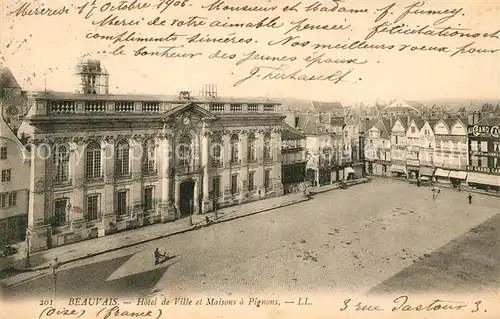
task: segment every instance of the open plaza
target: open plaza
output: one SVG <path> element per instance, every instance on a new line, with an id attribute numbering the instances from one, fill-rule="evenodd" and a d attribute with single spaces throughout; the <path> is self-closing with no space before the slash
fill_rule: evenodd
<path id="1" fill-rule="evenodd" d="M 444 188 L 434 201 L 430 187 L 421 187 L 401 181 L 381 178 L 343 190 L 339 189 L 314 195 L 311 200 L 168 237 L 65 264 L 58 269 L 56 286 L 57 296 L 138 296 L 154 293 L 176 296 L 186 293 L 215 292 L 219 295 L 263 293 L 294 291 L 327 293 L 350 292 L 366 293 L 435 291 L 444 292 L 485 291 L 497 289 L 500 260 L 498 235 L 500 203 L 498 197 L 473 194 L 472 204 L 468 203 L 467 192 Z M 54 296 L 54 282 L 51 269 L 1 279 L 4 298 Z M 156 266 L 153 254 L 156 248 L 172 257 Z M 78 246 L 68 245 L 69 249 L 89 250 L 103 239 L 99 238 Z M 132 237 L 147 230 L 143 228 L 129 232 Z"/>

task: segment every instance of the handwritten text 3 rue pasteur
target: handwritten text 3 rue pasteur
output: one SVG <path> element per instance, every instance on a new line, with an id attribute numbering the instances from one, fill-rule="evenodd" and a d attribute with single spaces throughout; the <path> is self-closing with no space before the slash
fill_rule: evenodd
<path id="1" fill-rule="evenodd" d="M 250 298 L 230 299 L 212 297 L 196 298 L 183 297 L 171 299 L 155 297 L 138 298 L 135 302 L 118 300 L 118 298 L 69 298 L 67 307 L 55 307 L 51 306 L 43 308 L 39 315 L 39 319 L 46 318 L 86 318 L 90 316 L 100 319 L 106 319 L 119 317 L 126 318 L 161 318 L 169 307 L 198 307 L 202 306 L 209 307 L 280 307 L 284 306 L 291 307 L 297 306 L 304 307 L 313 306 L 313 302 L 307 297 L 300 297 L 296 300 L 283 301 L 275 299 L 262 299 L 255 297 Z M 387 312 L 446 313 L 486 313 L 487 309 L 484 303 L 480 300 L 468 302 L 457 300 L 449 300 L 433 299 L 423 302 L 416 302 L 406 295 L 402 295 L 383 303 L 375 303 L 368 301 L 356 301 L 349 298 L 338 302 L 338 312 Z"/>
<path id="2" fill-rule="evenodd" d="M 480 58 L 500 52 L 497 41 L 500 37 L 500 29 L 487 30 L 478 25 L 467 27 L 467 10 L 461 7 L 435 7 L 436 3 L 418 1 L 408 4 L 378 1 L 375 8 L 363 8 L 364 1 L 304 1 L 268 2 L 245 4 L 236 0 L 216 0 L 197 2 L 190 0 L 110 1 L 102 0 L 82 1 L 70 7 L 50 8 L 49 2 L 21 3 L 9 13 L 20 21 L 31 18 L 52 18 L 57 24 L 57 17 L 65 15 L 75 15 L 88 25 L 89 29 L 80 35 L 81 39 L 104 44 L 98 54 L 117 56 L 131 56 L 139 58 L 188 59 L 204 59 L 229 62 L 228 73 L 237 78 L 233 85 L 238 86 L 251 81 L 266 80 L 327 81 L 333 84 L 344 82 L 356 83 L 362 81 L 363 65 L 372 64 L 383 71 L 384 63 L 389 63 L 394 54 L 409 54 L 421 59 L 431 58 L 435 55 L 444 55 L 451 58 L 465 55 Z"/>

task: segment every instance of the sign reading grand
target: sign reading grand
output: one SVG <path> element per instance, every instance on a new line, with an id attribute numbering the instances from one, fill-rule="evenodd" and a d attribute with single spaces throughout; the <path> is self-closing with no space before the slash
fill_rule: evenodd
<path id="1" fill-rule="evenodd" d="M 492 137 L 496 138 L 500 137 L 500 127 L 496 125 L 495 126 L 481 125 L 475 125 L 471 126 L 468 126 L 468 134 L 469 136 L 478 137 Z"/>

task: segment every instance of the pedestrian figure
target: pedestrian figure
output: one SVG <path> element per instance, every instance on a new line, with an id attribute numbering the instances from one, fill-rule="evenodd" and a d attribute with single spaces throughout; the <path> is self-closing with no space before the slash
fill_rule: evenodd
<path id="1" fill-rule="evenodd" d="M 469 193 L 468 198 L 469 204 L 473 203 L 472 202 L 472 197 L 471 193 Z"/>
<path id="2" fill-rule="evenodd" d="M 207 216 L 205 216 L 207 226 L 208 225 L 211 223 L 209 217 Z"/>
<path id="3" fill-rule="evenodd" d="M 155 263 L 155 265 L 157 265 L 165 261 L 168 257 L 166 256 L 166 252 L 163 254 L 160 253 L 158 248 L 157 247 L 154 253 Z"/>

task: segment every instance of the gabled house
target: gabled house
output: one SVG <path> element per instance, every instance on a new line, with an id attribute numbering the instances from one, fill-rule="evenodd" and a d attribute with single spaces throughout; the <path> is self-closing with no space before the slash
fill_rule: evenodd
<path id="1" fill-rule="evenodd" d="M 467 143 L 467 121 L 464 119 L 440 119 L 434 126 L 434 133 L 436 145 L 434 152 L 434 164 L 436 168 L 435 175 L 437 181 L 450 183 L 457 187 L 466 181 L 467 175 L 468 150 Z"/>
<path id="2" fill-rule="evenodd" d="M 4 119 L 15 133 L 20 125 L 29 107 L 27 92 L 22 90 L 22 89 L 8 67 L 0 67 L 0 100 L 4 106 L 2 110 L 2 115 Z"/>
<path id="3" fill-rule="evenodd" d="M 394 123 L 391 129 L 391 174 L 396 176 L 400 176 L 407 177 L 406 157 L 407 149 L 407 137 L 408 117 L 398 117 Z"/>
<path id="4" fill-rule="evenodd" d="M 420 162 L 419 157 L 421 148 L 423 144 L 423 140 L 421 134 L 421 130 L 425 122 L 419 117 L 413 117 L 408 119 L 408 127 L 406 132 L 407 138 L 406 163 L 409 178 L 418 179 L 420 174 Z"/>
<path id="5" fill-rule="evenodd" d="M 14 133 L 1 112 L 0 115 L 0 173 L 1 177 L 0 182 L 0 247 L 6 244 L 21 241 L 25 239 L 26 231 L 28 224 L 28 204 L 30 181 L 30 155 L 28 151 Z M 7 107 L 0 103 L 0 111 Z"/>
<path id="6" fill-rule="evenodd" d="M 468 132 L 469 164 L 467 168 L 468 174 L 467 181 L 470 186 L 490 191 L 500 192 L 500 118 L 493 119 L 487 118 L 483 118 L 473 125 L 468 125 Z"/>
<path id="7" fill-rule="evenodd" d="M 281 157 L 282 181 L 285 194 L 300 190 L 299 189 L 299 185 L 305 181 L 306 167 L 306 144 L 305 135 L 298 130 L 283 122 L 281 133 L 282 146 L 281 151 Z"/>
<path id="8" fill-rule="evenodd" d="M 434 155 L 435 141 L 433 128 L 437 122 L 435 119 L 430 121 L 425 121 L 425 122 L 419 132 L 420 146 L 419 156 L 418 156 L 420 168 L 419 173 L 419 178 L 422 180 L 431 180 L 433 177 L 435 168 L 434 167 Z"/>
<path id="9" fill-rule="evenodd" d="M 366 131 L 364 139 L 364 149 L 365 169 L 368 174 L 383 176 L 390 175 L 391 159 L 391 122 L 387 119 L 381 119 Z"/>

